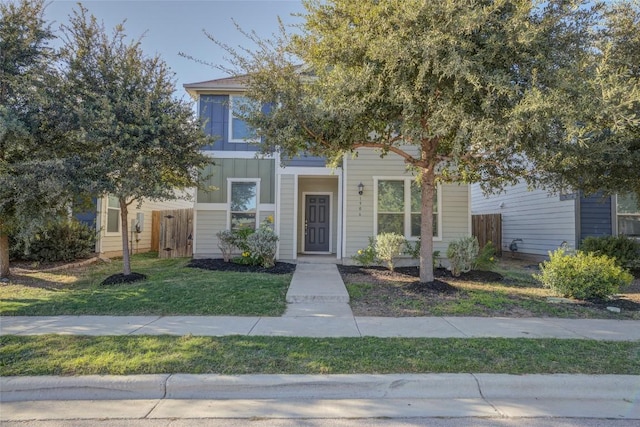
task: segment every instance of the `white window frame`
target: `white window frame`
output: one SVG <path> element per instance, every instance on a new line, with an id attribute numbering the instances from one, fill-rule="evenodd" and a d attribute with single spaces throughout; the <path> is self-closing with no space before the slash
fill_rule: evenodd
<path id="1" fill-rule="evenodd" d="M 105 212 L 106 216 L 105 221 L 105 235 L 112 236 L 120 235 L 122 231 L 121 211 L 118 200 L 118 206 L 117 208 L 109 206 L 109 201 L 110 197 L 116 197 L 114 196 L 106 195 L 105 198 L 106 203 L 105 204 Z M 109 211 L 117 211 L 117 217 L 118 231 L 109 231 L 108 227 L 109 225 Z"/>
<path id="2" fill-rule="evenodd" d="M 261 178 L 227 178 L 227 229 L 231 231 L 231 217 L 232 213 L 231 209 L 232 195 L 232 183 L 256 183 L 256 194 L 255 229 L 257 230 L 259 226 L 260 220 L 260 186 Z"/>
<path id="3" fill-rule="evenodd" d="M 229 109 L 228 116 L 229 117 L 228 122 L 228 143 L 255 143 L 259 142 L 259 138 L 246 139 L 238 138 L 234 138 L 233 131 L 233 126 L 234 112 L 233 108 L 234 98 L 248 98 L 244 95 L 237 94 L 239 95 L 229 95 L 229 100 L 228 104 Z"/>
<path id="4" fill-rule="evenodd" d="M 404 181 L 404 237 L 409 241 L 417 241 L 420 236 L 411 236 L 411 184 L 415 181 L 415 177 L 397 176 L 381 176 L 372 178 L 374 182 L 373 187 L 374 206 L 373 225 L 374 235 L 378 236 L 378 185 L 379 181 Z M 437 235 L 433 235 L 433 241 L 442 241 L 442 194 L 441 185 L 436 185 L 436 194 L 437 200 L 435 213 L 438 219 L 437 224 Z"/>
<path id="5" fill-rule="evenodd" d="M 631 238 L 640 239 L 638 236 L 629 235 L 625 234 L 621 234 L 619 228 L 619 216 L 631 216 L 640 218 L 640 210 L 635 213 L 620 213 L 618 210 L 618 199 L 619 195 L 616 194 L 614 199 L 615 203 L 614 210 L 614 217 L 615 235 L 623 235 Z"/>

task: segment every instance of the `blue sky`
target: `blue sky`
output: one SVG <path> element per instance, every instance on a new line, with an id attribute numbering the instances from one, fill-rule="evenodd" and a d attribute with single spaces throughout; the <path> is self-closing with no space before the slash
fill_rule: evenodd
<path id="1" fill-rule="evenodd" d="M 136 39 L 145 34 L 141 44 L 146 54 L 159 54 L 176 74 L 177 88 L 176 94 L 180 97 L 187 95 L 182 88 L 183 84 L 213 79 L 227 76 L 221 71 L 179 56 L 179 51 L 213 63 L 224 63 L 226 53 L 209 40 L 203 33 L 203 29 L 215 36 L 218 40 L 233 46 L 248 46 L 250 42 L 239 33 L 232 22 L 232 18 L 244 29 L 248 31 L 254 30 L 262 37 L 267 37 L 278 30 L 278 15 L 287 24 L 297 23 L 301 20 L 290 15 L 304 11 L 300 0 L 210 0 L 190 1 L 168 0 L 141 0 L 127 1 L 105 0 L 86 0 L 81 2 L 99 21 L 103 21 L 108 30 L 125 20 L 126 33 L 131 39 Z M 46 10 L 46 18 L 54 23 L 53 28 L 57 30 L 60 24 L 67 23 L 69 15 L 77 5 L 77 1 L 52 0 Z"/>

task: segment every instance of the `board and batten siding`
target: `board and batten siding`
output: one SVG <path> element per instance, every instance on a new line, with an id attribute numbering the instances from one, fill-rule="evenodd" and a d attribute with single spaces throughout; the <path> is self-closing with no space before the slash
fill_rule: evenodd
<path id="1" fill-rule="evenodd" d="M 382 159 L 376 150 L 370 149 L 359 149 L 357 158 L 346 157 L 344 161 L 345 165 L 345 230 L 345 250 L 343 254 L 344 262 L 349 263 L 351 258 L 358 250 L 366 247 L 374 231 L 374 177 L 412 178 L 414 174 L 407 170 L 403 159 L 391 153 Z M 441 186 L 440 219 L 442 223 L 442 234 L 441 239 L 434 241 L 434 250 L 441 251 L 441 257 L 445 256 L 448 244 L 452 241 L 471 234 L 469 198 L 469 186 L 465 184 L 446 184 Z M 361 181 L 364 186 L 363 196 L 358 195 L 358 185 Z"/>
<path id="2" fill-rule="evenodd" d="M 229 95 L 224 95 L 202 94 L 199 100 L 199 114 L 200 118 L 204 124 L 204 130 L 206 134 L 214 137 L 215 141 L 211 145 L 205 146 L 204 150 L 235 151 L 243 151 L 258 152 L 258 146 L 254 144 L 243 142 L 229 142 Z"/>
<path id="3" fill-rule="evenodd" d="M 595 194 L 589 196 L 581 197 L 579 201 L 580 211 L 579 217 L 581 222 L 579 226 L 580 232 L 579 239 L 581 240 L 589 236 L 597 237 L 613 235 L 612 219 L 614 215 L 614 208 L 612 205 L 612 198 L 609 196 L 604 196 L 600 194 Z"/>
<path id="4" fill-rule="evenodd" d="M 224 159 L 214 159 L 214 163 L 207 166 L 203 172 L 204 176 L 208 177 L 203 185 L 216 188 L 212 191 L 199 190 L 197 194 L 197 203 L 227 203 L 227 193 L 228 189 L 227 182 L 228 178 L 260 178 L 260 203 L 275 203 L 275 160 L 271 159 L 248 159 L 226 158 Z"/>
<path id="5" fill-rule="evenodd" d="M 575 200 L 570 198 L 566 200 L 561 200 L 559 195 L 550 195 L 546 190 L 529 190 L 525 182 L 520 182 L 514 186 L 510 186 L 503 193 L 486 197 L 482 193 L 479 184 L 472 184 L 472 214 L 502 214 L 502 246 L 503 252 L 508 253 L 510 244 L 517 239 L 522 239 L 522 242 L 517 242 L 518 252 L 533 255 L 547 256 L 549 251 L 555 250 L 565 242 L 572 247 L 576 247 L 576 227 Z"/>

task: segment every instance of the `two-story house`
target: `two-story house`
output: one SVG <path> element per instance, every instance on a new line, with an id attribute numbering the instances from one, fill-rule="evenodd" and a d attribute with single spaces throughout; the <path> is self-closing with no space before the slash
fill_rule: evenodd
<path id="1" fill-rule="evenodd" d="M 377 151 L 367 148 L 358 150 L 358 156 L 345 156 L 339 168 L 328 168 L 324 158 L 300 156 L 292 159 L 281 159 L 277 153 L 271 156 L 259 156 L 256 141 L 250 141 L 250 131 L 237 113 L 238 105 L 245 101 L 242 80 L 237 78 L 224 78 L 186 85 L 185 89 L 197 100 L 199 116 L 205 124 L 207 133 L 218 139 L 205 149 L 212 157 L 212 162 L 205 172 L 210 178 L 206 184 L 217 190 L 197 192 L 194 213 L 194 258 L 215 258 L 221 256 L 216 235 L 217 231 L 244 226 L 256 227 L 267 218 L 273 218 L 274 231 L 279 235 L 278 260 L 294 262 L 304 255 L 327 255 L 342 263 L 351 263 L 351 256 L 368 245 L 368 238 L 382 232 L 396 232 L 416 241 L 420 233 L 420 195 L 413 173 L 407 170 L 402 159 L 392 153 L 382 159 Z M 469 185 L 448 184 L 439 186 L 434 207 L 434 248 L 444 254 L 449 242 L 471 234 Z"/>

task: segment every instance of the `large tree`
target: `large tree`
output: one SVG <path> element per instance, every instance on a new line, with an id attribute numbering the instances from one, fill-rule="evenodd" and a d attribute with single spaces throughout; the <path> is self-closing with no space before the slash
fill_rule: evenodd
<path id="1" fill-rule="evenodd" d="M 574 88 L 565 86 L 565 79 L 589 46 L 595 10 L 584 1 L 475 0 L 453 1 L 396 0 L 361 1 L 343 0 L 305 0 L 304 21 L 292 36 L 284 29 L 271 40 L 261 40 L 247 32 L 258 48 L 253 50 L 226 48 L 232 55 L 231 73 L 248 75 L 248 96 L 272 108 L 255 108 L 245 111 L 246 119 L 264 138 L 264 152 L 279 150 L 287 157 L 302 151 L 329 156 L 337 162 L 344 155 L 365 147 L 379 150 L 382 156 L 390 154 L 402 157 L 408 168 L 416 172 L 422 196 L 420 282 L 433 282 L 432 251 L 432 214 L 434 193 L 438 182 L 480 182 L 486 190 L 517 182 L 521 176 L 532 180 L 530 164 L 523 154 L 550 138 L 564 137 L 558 117 L 567 115 L 572 106 L 568 100 Z"/>
<path id="2" fill-rule="evenodd" d="M 601 192 L 605 194 L 634 193 L 640 197 L 640 2 L 617 2 L 608 5 L 602 17 L 602 23 L 596 29 L 598 34 L 593 40 L 590 60 L 581 62 L 573 71 L 574 86 L 582 85 L 580 107 L 566 123 L 566 131 L 570 137 L 563 140 L 551 140 L 537 151 L 536 163 L 540 169 L 546 172 L 546 185 L 557 188 L 566 187 L 582 190 L 587 193 Z"/>
<path id="3" fill-rule="evenodd" d="M 62 51 L 62 62 L 70 103 L 67 110 L 77 125 L 79 147 L 75 153 L 80 164 L 82 182 L 93 195 L 108 195 L 117 198 L 120 210 L 124 267 L 123 275 L 131 275 L 128 241 L 128 209 L 133 204 L 140 204 L 144 200 L 162 200 L 176 198 L 176 190 L 197 186 L 197 171 L 212 160 L 200 151 L 208 142 L 201 125 L 195 118 L 190 103 L 174 97 L 175 85 L 173 74 L 159 56 L 146 56 L 142 50 L 140 39 L 128 41 L 123 25 L 117 25 L 110 35 L 94 16 L 90 16 L 80 5 L 64 28 L 65 45 Z"/>
<path id="4" fill-rule="evenodd" d="M 66 208 L 77 192 L 73 188 L 75 164 L 64 152 L 68 150 L 67 132 L 60 114 L 59 101 L 61 97 L 59 77 L 54 67 L 55 53 L 48 43 L 55 37 L 43 15 L 45 6 L 43 0 L 23 0 L 19 2 L 0 2 L 0 278 L 9 276 L 9 257 L 8 236 L 9 232 L 19 239 L 27 239 L 48 222 L 57 218 Z"/>

